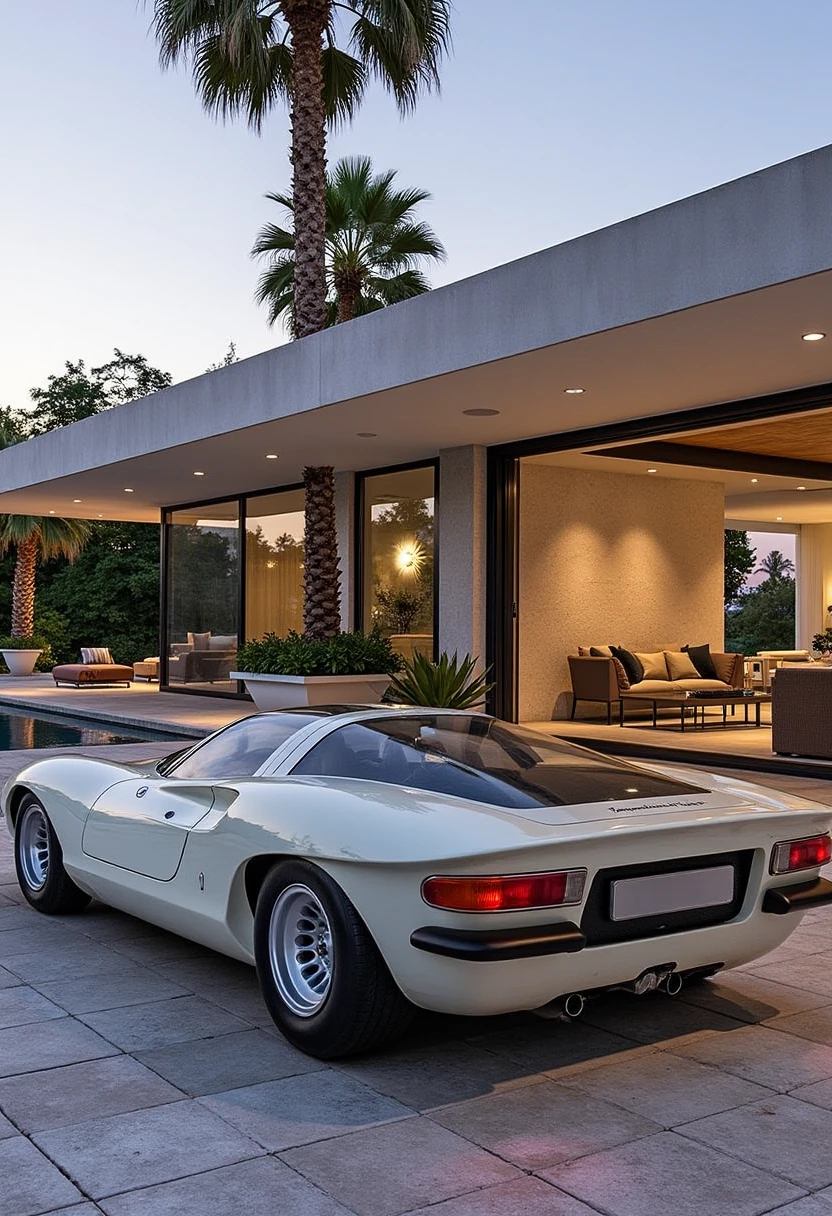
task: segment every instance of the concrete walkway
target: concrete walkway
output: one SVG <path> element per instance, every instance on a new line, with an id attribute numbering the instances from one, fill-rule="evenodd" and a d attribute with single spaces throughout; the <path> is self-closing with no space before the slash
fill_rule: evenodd
<path id="1" fill-rule="evenodd" d="M 592 1005 L 577 1024 L 515 1016 L 485 1021 L 424 1017 L 403 1042 L 376 1057 L 328 1066 L 297 1053 L 276 1032 L 260 999 L 253 970 L 99 905 L 74 918 L 46 919 L 24 905 L 15 881 L 10 839 L 0 831 L 0 1216 L 94 1216 L 394 1216 L 428 1210 L 432 1216 L 745 1216 L 777 1211 L 782 1216 L 832 1216 L 832 913 L 812 911 L 786 945 L 765 958 L 671 998 L 621 996 Z M 766 783 L 832 801 L 830 783 L 768 777 Z M 161 749 L 149 744 L 96 749 L 97 755 L 146 757 Z M 30 760 L 33 753 L 2 753 L 6 774 Z"/>

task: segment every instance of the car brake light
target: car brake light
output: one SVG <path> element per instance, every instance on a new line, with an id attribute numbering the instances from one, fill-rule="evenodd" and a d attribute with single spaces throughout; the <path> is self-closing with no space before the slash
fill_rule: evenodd
<path id="1" fill-rule="evenodd" d="M 563 872 L 500 876 L 438 876 L 427 879 L 422 886 L 422 898 L 430 905 L 455 911 L 476 912 L 507 911 L 581 903 L 587 874 L 587 870 L 571 870 Z"/>
<path id="2" fill-rule="evenodd" d="M 812 868 L 820 867 L 832 860 L 832 839 L 827 833 L 813 837 L 777 843 L 772 851 L 771 872 L 777 874 Z"/>

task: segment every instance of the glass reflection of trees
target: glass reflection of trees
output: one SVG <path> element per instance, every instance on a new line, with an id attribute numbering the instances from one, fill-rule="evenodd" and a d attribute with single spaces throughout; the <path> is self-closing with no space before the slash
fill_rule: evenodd
<path id="1" fill-rule="evenodd" d="M 239 589 L 238 531 L 236 525 L 207 527 L 196 524 L 179 524 L 175 522 L 169 531 L 169 550 L 168 621 L 170 642 L 185 641 L 188 632 L 209 632 L 221 635 L 237 634 L 237 612 Z"/>

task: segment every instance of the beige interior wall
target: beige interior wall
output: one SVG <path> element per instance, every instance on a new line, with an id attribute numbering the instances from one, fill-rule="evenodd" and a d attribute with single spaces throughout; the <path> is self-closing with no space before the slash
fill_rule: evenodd
<path id="1" fill-rule="evenodd" d="M 724 633 L 723 599 L 724 501 L 722 484 L 560 468 L 520 462 L 519 713 L 521 722 L 567 717 L 572 703 L 567 657 L 579 645 L 613 644 L 646 651 L 708 642 L 713 650 L 722 649 Z"/>

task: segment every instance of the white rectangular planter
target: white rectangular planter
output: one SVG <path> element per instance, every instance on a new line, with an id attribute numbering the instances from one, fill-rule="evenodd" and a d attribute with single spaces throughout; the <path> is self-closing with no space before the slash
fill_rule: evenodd
<path id="1" fill-rule="evenodd" d="M 243 680 L 248 691 L 259 710 L 272 710 L 330 704 L 377 704 L 389 685 L 391 677 L 383 674 L 353 675 L 297 676 L 266 674 L 230 671 L 229 678 Z"/>

